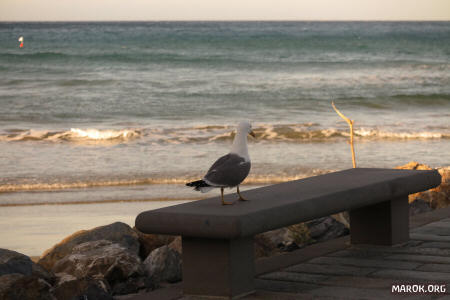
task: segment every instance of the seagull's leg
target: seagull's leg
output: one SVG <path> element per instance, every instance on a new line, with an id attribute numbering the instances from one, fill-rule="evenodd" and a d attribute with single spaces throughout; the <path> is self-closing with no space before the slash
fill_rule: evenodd
<path id="1" fill-rule="evenodd" d="M 231 205 L 235 203 L 232 202 L 228 202 L 224 201 L 223 195 L 224 189 L 225 188 L 221 187 L 221 195 L 222 205 Z"/>
<path id="2" fill-rule="evenodd" d="M 243 198 L 241 194 L 240 195 L 239 184 L 237 187 L 237 194 L 239 195 L 239 199 L 237 200 L 244 201 L 250 201 L 247 199 Z"/>

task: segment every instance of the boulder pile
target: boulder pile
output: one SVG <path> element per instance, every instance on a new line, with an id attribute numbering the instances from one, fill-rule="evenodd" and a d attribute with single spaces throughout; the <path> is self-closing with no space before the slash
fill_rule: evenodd
<path id="1" fill-rule="evenodd" d="M 114 295 L 123 295 L 156 288 L 161 281 L 175 282 L 181 280 L 181 255 L 176 250 L 164 251 L 169 246 L 165 244 L 175 238 L 156 235 L 146 235 L 121 222 L 117 222 L 112 224 L 91 229 L 77 232 L 66 238 L 44 253 L 36 264 L 27 256 L 10 250 L 0 249 L 0 299 L 53 299 L 57 300 L 78 299 L 89 299 L 112 300 Z"/>

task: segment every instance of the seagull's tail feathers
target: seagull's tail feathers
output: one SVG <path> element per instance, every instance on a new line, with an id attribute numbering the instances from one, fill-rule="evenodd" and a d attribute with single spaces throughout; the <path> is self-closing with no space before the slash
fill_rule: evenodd
<path id="1" fill-rule="evenodd" d="M 194 190 L 199 191 L 200 191 L 203 193 L 205 193 L 213 189 L 214 188 L 203 180 L 198 180 L 192 182 L 186 183 L 186 186 L 194 187 Z"/>

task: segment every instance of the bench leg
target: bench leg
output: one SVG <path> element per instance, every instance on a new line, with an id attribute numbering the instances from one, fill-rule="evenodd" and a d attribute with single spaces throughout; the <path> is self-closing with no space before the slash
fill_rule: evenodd
<path id="1" fill-rule="evenodd" d="M 235 298 L 254 292 L 254 256 L 253 237 L 234 240 L 209 239 L 182 237 L 183 283 L 183 292 L 187 295 L 197 295 L 223 297 L 228 299 Z"/>
<path id="2" fill-rule="evenodd" d="M 358 244 L 392 245 L 405 242 L 409 240 L 409 210 L 408 197 L 396 198 L 392 200 L 383 202 L 373 205 L 364 207 L 350 211 L 350 222 L 351 244 Z"/>

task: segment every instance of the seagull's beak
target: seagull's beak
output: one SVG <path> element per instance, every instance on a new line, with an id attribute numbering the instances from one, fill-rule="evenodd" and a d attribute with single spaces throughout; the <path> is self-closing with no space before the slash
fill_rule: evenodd
<path id="1" fill-rule="evenodd" d="M 250 135 L 254 138 L 256 138 L 256 136 L 254 132 L 252 131 L 250 131 L 249 134 Z"/>

